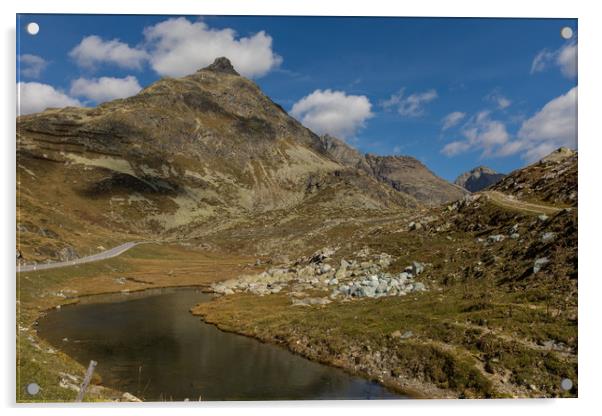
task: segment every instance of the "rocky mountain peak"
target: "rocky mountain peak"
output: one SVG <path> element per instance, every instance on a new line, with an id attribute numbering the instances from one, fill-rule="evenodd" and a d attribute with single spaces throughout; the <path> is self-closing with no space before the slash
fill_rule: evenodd
<path id="1" fill-rule="evenodd" d="M 506 175 L 498 173 L 492 169 L 482 165 L 473 169 L 458 176 L 454 183 L 472 192 L 477 192 L 494 184 L 503 179 Z"/>
<path id="2" fill-rule="evenodd" d="M 228 58 L 224 57 L 217 57 L 212 64 L 202 69 L 205 70 L 221 73 L 225 73 L 235 75 L 240 75 L 234 68 L 231 62 Z"/>
<path id="3" fill-rule="evenodd" d="M 471 170 L 470 172 L 473 176 L 478 177 L 482 175 L 483 174 L 495 174 L 499 173 L 490 168 L 482 165 Z"/>

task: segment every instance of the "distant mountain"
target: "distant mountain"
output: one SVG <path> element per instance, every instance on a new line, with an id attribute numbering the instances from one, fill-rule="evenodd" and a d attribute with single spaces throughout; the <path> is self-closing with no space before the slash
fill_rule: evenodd
<path id="1" fill-rule="evenodd" d="M 417 159 L 409 156 L 378 156 L 370 154 L 364 155 L 341 140 L 326 134 L 320 138 L 322 150 L 331 156 L 338 162 L 344 165 L 365 171 L 381 182 L 404 194 L 410 195 L 422 204 L 435 205 L 462 198 L 466 191 L 462 188 L 448 182 L 436 175 Z"/>
<path id="2" fill-rule="evenodd" d="M 493 185 L 503 179 L 506 175 L 498 173 L 488 167 L 480 166 L 460 175 L 454 182 L 456 184 L 466 189 L 471 192 L 477 192 Z"/>

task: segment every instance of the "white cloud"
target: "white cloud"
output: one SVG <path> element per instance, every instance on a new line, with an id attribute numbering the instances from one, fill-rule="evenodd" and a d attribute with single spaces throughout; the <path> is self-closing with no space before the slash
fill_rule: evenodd
<path id="1" fill-rule="evenodd" d="M 490 156 L 494 154 L 496 149 L 504 145 L 510 140 L 510 136 L 506 129 L 505 124 L 500 121 L 492 119 L 489 111 L 481 111 L 471 118 L 462 129 L 461 133 L 464 137 L 464 140 L 460 140 L 447 144 L 441 151 L 448 156 L 452 156 L 470 150 L 477 149 L 481 151 L 483 156 Z"/>
<path id="2" fill-rule="evenodd" d="M 85 37 L 75 48 L 70 51 L 69 56 L 75 60 L 79 66 L 88 68 L 92 68 L 101 63 L 110 63 L 123 68 L 132 69 L 141 69 L 143 64 L 148 57 L 147 52 L 141 49 L 133 48 L 117 39 L 109 40 L 105 40 L 95 35 Z"/>
<path id="3" fill-rule="evenodd" d="M 495 98 L 499 109 L 504 109 L 510 106 L 511 105 L 511 101 L 508 99 L 502 96 L 499 96 Z"/>
<path id="4" fill-rule="evenodd" d="M 573 148 L 577 148 L 577 87 L 574 87 L 565 94 L 558 97 L 550 101 L 538 112 L 532 117 L 523 122 L 521 127 L 517 135 L 519 140 L 522 144 L 521 149 L 525 149 L 525 158 L 531 161 L 537 160 L 559 147 L 564 146 Z"/>
<path id="5" fill-rule="evenodd" d="M 47 67 L 47 62 L 41 57 L 36 55 L 28 54 L 18 55 L 18 60 L 19 64 L 20 72 L 24 77 L 33 78 L 39 78 L 42 71 Z"/>
<path id="6" fill-rule="evenodd" d="M 454 156 L 460 153 L 462 153 L 466 151 L 470 148 L 470 146 L 467 142 L 461 141 L 454 141 L 445 145 L 442 150 L 442 153 L 448 156 Z"/>
<path id="7" fill-rule="evenodd" d="M 365 96 L 349 95 L 341 91 L 328 90 L 316 90 L 293 105 L 291 113 L 294 117 L 301 121 L 302 124 L 319 134 L 329 134 L 344 139 L 348 139 L 354 137 L 357 131 L 364 126 L 366 120 L 373 116 L 369 99 Z"/>
<path id="8" fill-rule="evenodd" d="M 17 85 L 17 114 L 21 115 L 39 112 L 51 107 L 82 106 L 79 101 L 57 90 L 53 87 L 49 85 L 36 82 L 19 82 Z"/>
<path id="9" fill-rule="evenodd" d="M 564 76 L 568 78 L 573 78 L 577 76 L 577 44 L 573 42 L 566 45 L 560 49 L 556 58 L 556 63 L 559 67 Z"/>
<path id="10" fill-rule="evenodd" d="M 117 39 L 105 40 L 96 35 L 86 36 L 69 54 L 80 66 L 93 69 L 99 64 L 108 63 L 129 69 L 140 69 L 147 61 L 158 75 L 179 77 L 190 74 L 209 65 L 218 57 L 225 56 L 231 61 L 236 70 L 244 76 L 252 78 L 261 77 L 281 64 L 282 58 L 272 50 L 272 39 L 266 32 L 262 31 L 246 37 L 239 37 L 232 28 L 214 29 L 202 21 L 192 22 L 183 17 L 166 20 L 145 28 L 143 33 L 145 41 L 142 45 L 133 47 Z"/>
<path id="11" fill-rule="evenodd" d="M 142 89 L 137 80 L 133 75 L 122 78 L 104 77 L 92 79 L 80 78 L 72 82 L 70 91 L 71 95 L 83 97 L 90 99 L 98 103 L 120 98 L 125 98 L 136 94 Z"/>
<path id="12" fill-rule="evenodd" d="M 502 110 L 506 109 L 507 108 L 511 105 L 512 101 L 507 98 L 500 93 L 498 89 L 495 89 L 490 93 L 486 95 L 484 99 L 487 101 L 491 102 L 496 105 L 497 109 Z"/>
<path id="13" fill-rule="evenodd" d="M 381 104 L 385 109 L 396 108 L 396 109 L 400 115 L 408 117 L 418 117 L 423 115 L 425 105 L 438 97 L 436 90 L 432 89 L 421 93 L 414 93 L 408 96 L 405 96 L 405 88 L 402 88 L 397 94 L 393 94 L 389 99 L 382 102 Z"/>
<path id="14" fill-rule="evenodd" d="M 544 49 L 536 55 L 532 63 L 531 70 L 531 74 L 544 71 L 552 65 L 558 66 L 563 75 L 568 78 L 573 78 L 577 76 L 577 44 L 574 40 L 565 44 L 557 50 L 551 51 L 548 49 Z"/>
<path id="15" fill-rule="evenodd" d="M 193 23 L 183 17 L 169 19 L 152 26 L 145 28 L 144 33 L 149 49 L 151 66 L 159 75 L 181 76 L 193 73 L 197 70 L 209 65 L 218 57 L 225 56 L 230 60 L 237 71 L 247 77 L 261 77 L 282 63 L 282 58 L 272 51 L 272 38 L 263 31 L 248 37 L 237 37 L 236 31 L 228 28 L 222 29 L 213 29 L 203 22 L 199 21 Z"/>
<path id="16" fill-rule="evenodd" d="M 464 139 L 452 142 L 443 147 L 442 153 L 451 156 L 471 150 L 477 149 L 482 151 L 482 156 L 495 156 L 499 157 L 520 154 L 522 158 L 530 162 L 538 160 L 561 146 L 577 148 L 577 87 L 574 87 L 565 94 L 555 98 L 547 103 L 533 116 L 522 123 L 516 137 L 512 138 L 508 133 L 504 123 L 496 120 L 492 120 L 488 112 L 480 112 L 469 121 L 462 131 Z"/>
<path id="17" fill-rule="evenodd" d="M 530 73 L 533 74 L 533 73 L 540 72 L 547 68 L 548 65 L 553 61 L 554 53 L 547 49 L 543 49 L 535 56 L 532 62 Z"/>
<path id="18" fill-rule="evenodd" d="M 466 115 L 466 113 L 457 111 L 450 113 L 443 118 L 442 121 L 442 126 L 441 130 L 444 131 L 448 129 L 457 125 Z"/>

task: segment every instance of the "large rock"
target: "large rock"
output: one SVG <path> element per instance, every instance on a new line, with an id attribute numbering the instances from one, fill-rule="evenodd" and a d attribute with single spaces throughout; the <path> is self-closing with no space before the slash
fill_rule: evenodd
<path id="1" fill-rule="evenodd" d="M 549 259 L 546 257 L 542 257 L 544 258 L 539 258 L 535 260 L 533 268 L 533 273 L 538 273 L 545 265 L 549 263 Z"/>
<path id="2" fill-rule="evenodd" d="M 310 262 L 315 263 L 319 263 L 329 258 L 333 255 L 334 255 L 335 251 L 334 249 L 327 247 L 322 249 L 315 252 L 310 258 Z"/>
<path id="3" fill-rule="evenodd" d="M 128 392 L 124 392 L 121 397 L 121 401 L 126 402 L 142 402 L 142 400 L 132 394 Z"/>
<path id="4" fill-rule="evenodd" d="M 490 235 L 487 239 L 488 242 L 493 243 L 500 242 L 504 240 L 505 239 L 505 235 L 501 234 L 498 234 L 494 235 Z"/>
<path id="5" fill-rule="evenodd" d="M 425 267 L 423 263 L 418 262 L 414 261 L 411 267 L 412 273 L 415 277 L 423 272 Z"/>
<path id="6" fill-rule="evenodd" d="M 57 255 L 61 261 L 71 261 L 79 258 L 79 256 L 77 252 L 73 247 L 67 246 L 60 250 L 57 254 Z"/>
<path id="7" fill-rule="evenodd" d="M 346 260 L 342 259 L 340 263 L 340 267 L 339 268 L 336 272 L 335 274 L 335 278 L 339 280 L 343 279 L 347 277 L 347 272 L 349 265 L 349 264 Z"/>

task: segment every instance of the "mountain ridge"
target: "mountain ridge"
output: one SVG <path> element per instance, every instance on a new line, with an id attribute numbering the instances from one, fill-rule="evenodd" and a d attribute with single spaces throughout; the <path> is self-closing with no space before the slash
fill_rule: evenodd
<path id="1" fill-rule="evenodd" d="M 410 195 L 421 203 L 431 206 L 453 201 L 462 197 L 466 194 L 465 190 L 444 180 L 436 175 L 421 162 L 414 157 L 398 155 L 382 156 L 370 154 L 363 154 L 340 139 L 324 134 L 320 139 L 322 149 L 336 160 L 344 165 L 362 170 L 396 190 Z"/>

